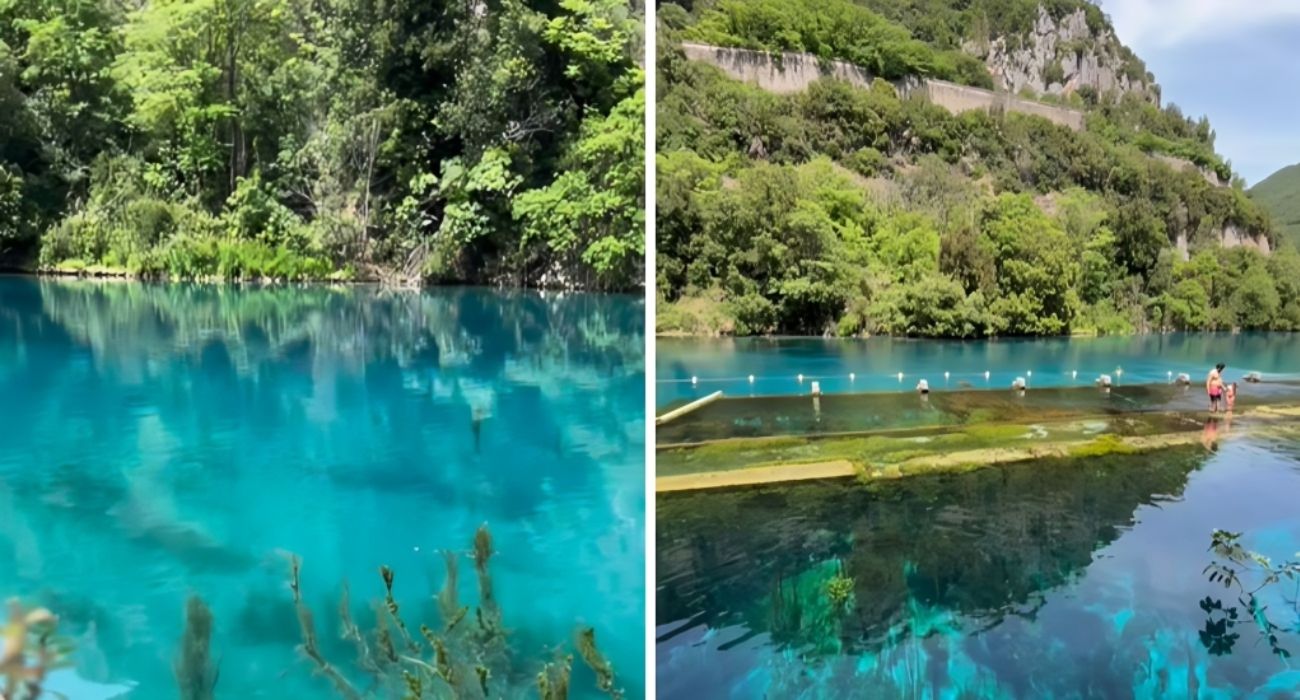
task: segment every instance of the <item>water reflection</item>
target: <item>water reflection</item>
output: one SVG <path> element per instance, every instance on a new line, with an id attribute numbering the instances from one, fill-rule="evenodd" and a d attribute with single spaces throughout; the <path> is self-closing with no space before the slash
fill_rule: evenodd
<path id="1" fill-rule="evenodd" d="M 959 477 L 919 476 L 869 489 L 854 485 L 818 485 L 660 497 L 658 505 L 659 579 L 668 585 L 659 597 L 660 620 L 686 619 L 694 610 L 726 611 L 743 619 L 709 620 L 719 626 L 741 621 L 762 628 L 791 623 L 759 607 L 746 613 L 713 601 L 758 600 L 769 606 L 780 605 L 783 588 L 808 568 L 808 562 L 839 559 L 856 583 L 857 610 L 835 633 L 849 644 L 869 649 L 882 643 L 881 635 L 904 615 L 910 598 L 931 606 L 944 606 L 972 618 L 996 621 L 1001 615 L 1034 610 L 1043 590 L 1064 582 L 1072 573 L 1090 563 L 1094 549 L 1114 539 L 1140 505 L 1178 496 L 1188 473 L 1204 459 L 1200 449 L 1175 451 L 1156 468 L 1116 474 L 1120 467 L 1061 465 L 1047 469 L 1021 466 L 980 471 Z M 796 647 L 829 630 L 772 630 L 776 639 L 787 635 Z"/>
<path id="2" fill-rule="evenodd" d="M 1237 527 L 1250 533 L 1255 548 L 1275 556 L 1289 556 L 1300 543 L 1300 517 L 1282 494 L 1300 486 L 1300 460 L 1292 447 L 1237 440 L 1213 456 L 1197 445 L 1151 455 L 1037 462 L 952 476 L 918 477 L 871 487 L 829 484 L 662 496 L 658 499 L 658 675 L 661 692 L 773 697 L 1215 697 L 1232 697 L 1287 681 L 1287 669 L 1249 627 L 1224 630 L 1250 636 L 1250 643 L 1206 645 L 1201 635 L 1207 628 L 1203 599 L 1224 591 L 1203 577 L 1209 533 L 1213 527 Z M 852 581 L 852 602 L 840 607 L 832 591 L 844 577 Z M 1288 612 L 1290 591 L 1272 590 L 1266 604 Z M 1299 633 L 1284 628 L 1300 616 L 1284 617 L 1278 635 Z"/>
<path id="3" fill-rule="evenodd" d="M 443 578 L 441 550 L 464 551 L 468 535 L 487 520 L 497 541 L 497 593 L 519 647 L 541 662 L 540 648 L 569 641 L 578 622 L 595 626 L 625 688 L 641 688 L 641 628 L 643 592 L 644 306 L 638 298 L 596 295 L 559 295 L 462 289 L 393 293 L 365 287 L 246 288 L 0 278 L 0 505 L 0 596 L 23 593 L 57 611 L 85 650 L 83 680 L 140 683 L 132 698 L 175 697 L 170 670 L 189 593 L 203 595 L 217 618 L 214 648 L 222 657 L 221 692 L 236 697 L 333 697 L 326 682 L 312 676 L 293 650 L 298 634 L 280 550 L 301 554 L 311 605 L 323 615 L 337 609 L 342 581 L 352 583 L 360 620 L 374 593 L 380 564 L 400 572 L 399 603 L 412 612 L 425 610 Z M 348 658 L 346 645 L 321 621 L 324 651 Z"/>

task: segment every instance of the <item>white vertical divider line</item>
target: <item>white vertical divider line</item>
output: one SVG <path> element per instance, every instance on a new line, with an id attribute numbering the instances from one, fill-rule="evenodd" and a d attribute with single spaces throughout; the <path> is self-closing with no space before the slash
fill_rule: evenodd
<path id="1" fill-rule="evenodd" d="M 655 414 L 656 361 L 655 323 L 656 315 L 655 263 L 656 257 L 655 139 L 656 129 L 656 1 L 642 0 L 644 4 L 645 134 L 645 272 L 644 295 L 645 321 L 644 336 L 646 340 L 645 363 L 645 422 L 646 430 L 644 470 L 645 474 L 645 589 L 644 659 L 645 667 L 645 699 L 652 700 L 656 697 L 655 631 L 656 627 L 656 518 L 654 482 L 655 476 L 655 428 L 653 418 Z"/>

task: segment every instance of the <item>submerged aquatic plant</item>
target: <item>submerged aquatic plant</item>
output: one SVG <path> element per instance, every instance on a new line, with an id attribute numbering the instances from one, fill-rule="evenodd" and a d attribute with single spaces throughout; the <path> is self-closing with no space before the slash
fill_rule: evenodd
<path id="1" fill-rule="evenodd" d="M 34 700 L 41 697 L 47 675 L 53 670 L 66 664 L 66 652 L 55 642 L 57 619 L 49 610 L 42 608 L 27 610 L 16 599 L 8 602 L 7 620 L 0 628 L 0 700 Z"/>
<path id="2" fill-rule="evenodd" d="M 1245 609 L 1246 616 L 1255 623 L 1261 637 L 1266 640 L 1272 653 L 1283 659 L 1291 658 L 1292 653 L 1281 645 L 1277 635 L 1285 630 L 1269 617 L 1268 607 L 1260 597 L 1261 591 L 1284 580 L 1295 583 L 1295 593 L 1289 601 L 1293 612 L 1300 623 L 1300 561 L 1288 561 L 1275 565 L 1269 557 L 1246 549 L 1240 542 L 1242 533 L 1215 529 L 1213 533 L 1209 550 L 1219 559 L 1208 564 L 1203 571 L 1211 583 L 1220 583 L 1226 588 L 1237 588 L 1238 601 Z M 1199 605 L 1208 617 L 1205 628 L 1200 634 L 1201 641 L 1213 655 L 1230 653 L 1238 635 L 1229 632 L 1241 621 L 1236 607 L 1225 607 L 1220 601 L 1207 596 Z"/>
<path id="3" fill-rule="evenodd" d="M 829 579 L 826 583 L 826 593 L 833 606 L 837 608 L 843 608 L 847 606 L 853 595 L 854 589 L 854 579 L 840 574 Z"/>
<path id="4" fill-rule="evenodd" d="M 843 563 L 837 558 L 819 563 L 788 578 L 779 574 L 775 577 L 766 612 L 767 627 L 775 641 L 808 657 L 825 657 L 839 654 L 844 649 L 844 622 L 853 605 L 853 593 L 854 579 L 845 575 Z"/>
<path id="5" fill-rule="evenodd" d="M 573 657 L 561 649 L 533 675 L 516 672 L 501 609 L 494 595 L 489 564 L 494 553 L 491 534 L 484 525 L 475 534 L 472 551 L 480 598 L 472 616 L 458 600 L 459 573 L 458 554 L 445 552 L 446 579 L 436 597 L 440 622 L 408 625 L 394 594 L 396 575 L 388 566 L 380 567 L 384 596 L 375 606 L 375 629 L 367 635 L 353 622 L 349 591 L 345 584 L 339 608 L 341 638 L 352 643 L 356 657 L 345 667 L 336 666 L 322 654 L 311 609 L 304 603 L 301 588 L 301 560 L 290 555 L 290 585 L 303 639 L 298 649 L 320 675 L 324 676 L 343 700 L 364 700 L 370 698 L 399 698 L 414 700 L 453 698 L 457 700 L 515 696 L 531 685 L 542 700 L 564 700 L 568 697 Z M 613 667 L 596 646 L 594 628 L 581 628 L 576 635 L 577 652 L 595 675 L 598 688 L 616 700 L 624 695 L 616 685 Z"/>
<path id="6" fill-rule="evenodd" d="M 191 596 L 187 602 L 185 628 L 182 635 L 180 653 L 174 664 L 174 668 L 181 700 L 212 700 L 215 696 L 215 689 L 219 674 L 218 666 L 212 661 L 210 647 L 214 621 L 211 610 L 199 596 Z"/>
<path id="7" fill-rule="evenodd" d="M 615 679 L 612 666 L 596 646 L 594 628 L 586 627 L 578 631 L 577 640 L 577 647 L 581 657 L 588 666 L 596 675 L 598 688 L 615 700 L 620 700 L 623 695 L 622 690 L 615 687 Z"/>

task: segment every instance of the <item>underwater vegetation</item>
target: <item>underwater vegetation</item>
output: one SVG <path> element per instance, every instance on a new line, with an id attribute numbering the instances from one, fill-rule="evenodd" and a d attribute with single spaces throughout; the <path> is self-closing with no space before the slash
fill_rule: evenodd
<path id="1" fill-rule="evenodd" d="M 15 599 L 8 603 L 7 620 L 0 629 L 0 700 L 34 700 L 41 697 L 46 677 L 51 671 L 64 665 L 68 652 L 56 639 L 57 618 L 48 610 L 43 608 L 26 609 Z"/>
<path id="2" fill-rule="evenodd" d="M 770 631 L 777 645 L 802 652 L 879 653 L 913 602 L 923 607 L 949 610 L 980 627 L 992 626 L 1009 616 L 1026 615 L 1041 605 L 1044 592 L 1067 583 L 1089 566 L 1096 548 L 1117 538 L 1131 524 L 1137 507 L 1180 494 L 1189 475 L 1207 460 L 1207 453 L 1197 444 L 1141 455 L 1045 459 L 960 474 L 925 474 L 866 487 L 852 481 L 662 495 L 656 502 L 658 575 L 675 583 L 658 593 L 660 620 L 699 619 L 718 629 L 734 625 Z M 850 588 L 850 614 L 831 614 L 845 587 Z"/>
<path id="3" fill-rule="evenodd" d="M 1015 461 L 1014 456 L 1000 452 L 1013 448 L 1022 460 L 1054 453 L 1075 457 L 1092 457 L 1139 452 L 1144 441 L 1129 439 L 1151 436 L 1191 435 L 1202 425 L 1180 413 L 1149 413 L 1125 415 L 1100 414 L 1063 420 L 1028 420 L 1012 423 L 984 423 L 870 433 L 849 433 L 826 436 L 739 438 L 659 449 L 657 472 L 666 476 L 770 466 L 807 464 L 844 460 L 854 465 L 863 481 L 929 471 L 959 471 L 996 462 Z"/>
<path id="4" fill-rule="evenodd" d="M 208 605 L 196 594 L 188 599 L 186 607 L 186 625 L 182 635 L 179 654 L 174 664 L 174 670 L 181 700 L 213 700 L 219 673 L 218 667 L 212 659 L 210 646 L 214 623 L 214 617 Z"/>
<path id="5" fill-rule="evenodd" d="M 304 601 L 300 583 L 301 559 L 290 554 L 290 585 L 301 633 L 300 652 L 318 674 L 326 679 L 343 700 L 401 697 L 405 700 L 479 699 L 528 696 L 530 687 L 540 700 L 565 700 L 569 695 L 574 656 L 565 647 L 557 645 L 548 661 L 521 659 L 511 649 L 502 611 L 494 595 L 489 563 L 493 553 L 491 534 L 485 524 L 474 535 L 471 554 L 478 586 L 478 606 L 460 604 L 460 553 L 444 552 L 446 578 L 436 597 L 439 620 L 410 625 L 394 597 L 395 573 L 387 567 L 380 568 L 384 597 L 374 603 L 375 629 L 364 632 L 354 620 L 349 592 L 345 585 L 338 609 L 340 636 L 354 648 L 354 657 L 343 667 L 324 657 L 313 611 Z M 587 627 L 576 630 L 574 644 L 579 656 L 595 675 L 597 688 L 614 700 L 621 700 L 624 691 L 616 687 L 614 669 L 597 647 L 594 629 Z"/>

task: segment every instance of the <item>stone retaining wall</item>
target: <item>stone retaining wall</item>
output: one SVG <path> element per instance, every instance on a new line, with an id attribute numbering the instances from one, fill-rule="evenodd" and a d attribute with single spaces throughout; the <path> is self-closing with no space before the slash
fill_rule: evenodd
<path id="1" fill-rule="evenodd" d="M 843 61 L 824 61 L 809 53 L 775 53 L 683 42 L 681 48 L 688 59 L 714 65 L 731 77 L 777 94 L 793 94 L 807 89 L 812 83 L 824 78 L 836 78 L 866 90 L 875 78 L 862 67 Z M 902 80 L 889 81 L 902 96 L 919 95 L 955 114 L 977 109 L 988 112 L 996 110 L 1038 116 L 1076 131 L 1084 130 L 1086 116 L 1083 111 L 1022 98 L 1007 92 L 994 91 L 933 79 L 910 78 Z M 1162 154 L 1152 154 L 1157 158 L 1175 168 L 1190 168 L 1199 171 L 1209 183 L 1219 187 L 1228 186 L 1213 173 L 1205 170 L 1188 160 Z"/>
<path id="2" fill-rule="evenodd" d="M 861 88 L 869 88 L 875 78 L 861 67 L 842 61 L 823 61 L 812 54 L 800 53 L 771 54 L 752 50 L 685 43 L 680 46 L 688 59 L 708 63 L 721 69 L 732 78 L 753 84 L 772 93 L 787 94 L 801 92 L 818 80 L 829 77 L 839 79 Z M 1084 112 L 1025 99 L 1013 95 L 932 79 L 890 81 L 902 96 L 918 94 L 955 114 L 974 109 L 989 110 L 1000 108 L 1005 111 L 1036 115 L 1077 131 L 1084 129 Z"/>

